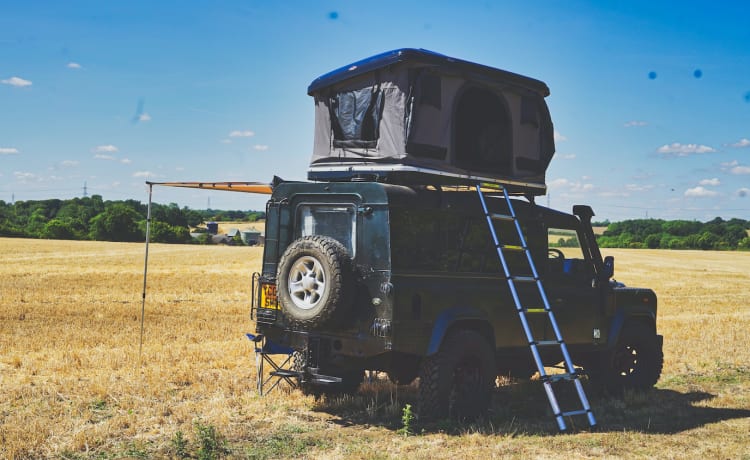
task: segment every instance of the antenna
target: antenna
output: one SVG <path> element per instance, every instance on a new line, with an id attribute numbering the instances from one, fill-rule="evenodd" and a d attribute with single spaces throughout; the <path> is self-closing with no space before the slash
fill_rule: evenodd
<path id="1" fill-rule="evenodd" d="M 207 199 L 207 210 L 210 210 L 211 208 L 211 202 L 210 195 Z"/>
<path id="2" fill-rule="evenodd" d="M 87 185 L 86 181 L 84 181 L 83 190 L 83 197 L 86 198 L 88 196 L 87 191 Z"/>

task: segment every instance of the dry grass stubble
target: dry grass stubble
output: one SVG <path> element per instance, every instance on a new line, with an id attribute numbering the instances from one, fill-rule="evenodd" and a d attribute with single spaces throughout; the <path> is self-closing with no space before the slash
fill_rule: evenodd
<path id="1" fill-rule="evenodd" d="M 746 457 L 746 441 L 750 426 L 750 354 L 746 345 L 750 340 L 750 254 L 685 251 L 604 250 L 617 257 L 617 278 L 628 284 L 653 287 L 660 298 L 659 328 L 665 336 L 665 370 L 657 391 L 646 396 L 628 395 L 622 400 L 593 396 L 592 401 L 604 432 L 554 436 L 554 422 L 546 414 L 543 392 L 536 386 L 514 386 L 497 394 L 492 421 L 471 428 L 447 425 L 410 438 L 397 435 L 402 405 L 411 399 L 410 390 L 378 382 L 363 389 L 359 396 L 319 401 L 296 392 L 275 392 L 261 399 L 255 395 L 251 348 L 243 333 L 254 330 L 248 319 L 250 273 L 260 267 L 261 248 L 151 245 L 143 355 L 138 355 L 144 246 L 135 244 L 0 239 L 4 270 L 0 282 L 0 458 L 130 456 L 177 456 L 177 432 L 184 434 L 190 452 L 195 453 L 201 440 L 195 425 L 214 427 L 232 457 L 271 458 L 298 456 L 332 458 L 449 458 L 460 452 L 465 458 L 514 457 L 685 457 Z"/>

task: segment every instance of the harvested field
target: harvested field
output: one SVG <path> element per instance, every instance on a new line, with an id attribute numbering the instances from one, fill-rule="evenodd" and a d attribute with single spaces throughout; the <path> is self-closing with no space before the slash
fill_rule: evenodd
<path id="1" fill-rule="evenodd" d="M 749 458 L 750 407 L 750 252 L 603 250 L 616 258 L 616 278 L 626 284 L 653 287 L 659 296 L 659 330 L 665 337 L 665 368 L 656 390 L 645 395 L 627 394 L 621 399 L 595 394 L 589 396 L 602 429 L 558 436 L 540 385 L 533 383 L 507 385 L 496 393 L 491 421 L 469 426 L 446 423 L 409 437 L 400 432 L 404 404 L 414 402 L 414 388 L 395 387 L 381 379 L 365 385 L 357 396 L 316 400 L 297 392 L 277 391 L 261 399 L 255 394 L 252 349 L 243 333 L 255 330 L 249 319 L 250 273 L 260 268 L 262 248 L 244 247 L 151 245 L 143 350 L 139 356 L 140 317 L 144 247 L 140 244 L 0 239 L 3 264 L 0 280 L 0 458 L 187 458 L 227 456 L 233 458 L 491 458 L 496 457 L 537 458 Z"/>

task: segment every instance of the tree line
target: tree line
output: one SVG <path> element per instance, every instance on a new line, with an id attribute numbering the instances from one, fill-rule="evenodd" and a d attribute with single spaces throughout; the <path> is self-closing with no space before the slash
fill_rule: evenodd
<path id="1" fill-rule="evenodd" d="M 750 250 L 750 238 L 747 231 L 750 227 L 750 221 L 735 218 L 727 220 L 718 217 L 710 221 L 704 223 L 696 221 L 678 220 L 644 219 L 628 220 L 614 223 L 605 222 L 607 228 L 605 232 L 597 238 L 600 247 L 611 248 L 685 249 L 718 250 Z"/>
<path id="2" fill-rule="evenodd" d="M 51 239 L 136 242 L 145 240 L 147 209 L 147 205 L 136 200 L 104 201 L 100 195 L 66 200 L 55 199 L 9 203 L 0 200 L 0 236 Z M 151 242 L 188 243 L 193 241 L 189 230 L 207 221 L 247 221 L 252 222 L 265 218 L 265 213 L 256 211 L 195 210 L 172 203 L 166 205 L 152 203 L 152 223 L 150 231 Z"/>

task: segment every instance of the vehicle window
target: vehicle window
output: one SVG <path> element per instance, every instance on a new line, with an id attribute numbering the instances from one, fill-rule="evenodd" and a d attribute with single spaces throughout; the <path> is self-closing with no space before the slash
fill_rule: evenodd
<path id="1" fill-rule="evenodd" d="M 590 271 L 590 265 L 585 259 L 584 252 L 581 247 L 580 240 L 576 231 L 571 229 L 553 228 L 548 228 L 548 247 L 550 248 L 549 255 L 548 264 L 550 271 L 554 273 L 575 274 L 584 273 Z"/>
<path id="2" fill-rule="evenodd" d="M 299 207 L 298 216 L 298 237 L 317 235 L 328 236 L 337 240 L 345 246 L 351 256 L 354 257 L 356 249 L 356 214 L 354 206 L 340 205 L 303 205 Z"/>

